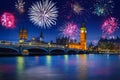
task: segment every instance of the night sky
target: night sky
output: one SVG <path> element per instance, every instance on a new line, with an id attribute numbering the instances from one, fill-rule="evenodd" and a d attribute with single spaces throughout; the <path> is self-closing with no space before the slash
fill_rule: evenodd
<path id="1" fill-rule="evenodd" d="M 15 21 L 15 28 L 11 29 L 6 28 L 0 24 L 0 40 L 3 40 L 16 41 L 20 38 L 18 38 L 19 34 L 19 28 L 24 27 L 28 29 L 28 38 L 30 41 L 32 37 L 38 37 L 40 36 L 40 32 L 42 31 L 44 36 L 44 40 L 47 42 L 51 41 L 51 40 L 55 41 L 56 37 L 60 36 L 60 28 L 65 26 L 64 25 L 68 22 L 72 22 L 78 25 L 80 29 L 81 25 L 81 23 L 84 21 L 86 25 L 87 29 L 87 42 L 90 43 L 88 42 L 99 40 L 102 35 L 102 32 L 101 27 L 106 18 L 110 17 L 110 16 L 114 17 L 118 19 L 118 23 L 120 23 L 120 0 L 113 0 L 114 6 L 114 7 L 111 14 L 103 16 L 99 16 L 95 14 L 92 14 L 92 13 L 94 9 L 95 0 L 53 0 L 51 1 L 56 2 L 56 5 L 58 9 L 58 14 L 57 21 L 56 25 L 53 26 L 49 29 L 44 29 L 33 24 L 29 19 L 28 11 L 31 5 L 37 1 L 41 1 L 39 0 L 24 0 L 25 4 L 24 6 L 25 10 L 25 12 L 21 14 L 18 11 L 15 7 L 15 2 L 17 2 L 17 0 L 2 0 L 0 3 L 0 16 L 5 12 L 9 12 L 14 14 L 16 20 Z M 77 3 L 79 4 L 87 10 L 81 14 L 77 15 L 79 14 L 74 13 L 70 5 L 73 3 Z M 113 35 L 115 36 L 119 36 L 120 38 L 120 28 L 118 29 L 117 29 Z M 80 41 L 78 40 L 77 40 L 78 42 Z"/>

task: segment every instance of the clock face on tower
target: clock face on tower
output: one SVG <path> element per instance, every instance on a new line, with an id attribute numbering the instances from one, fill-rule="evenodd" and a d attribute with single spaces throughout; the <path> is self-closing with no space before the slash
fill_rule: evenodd
<path id="1" fill-rule="evenodd" d="M 84 33 L 84 30 L 81 30 L 81 33 Z"/>
<path id="2" fill-rule="evenodd" d="M 87 33 L 87 31 L 81 30 L 81 33 L 85 33 L 83 32 Z"/>

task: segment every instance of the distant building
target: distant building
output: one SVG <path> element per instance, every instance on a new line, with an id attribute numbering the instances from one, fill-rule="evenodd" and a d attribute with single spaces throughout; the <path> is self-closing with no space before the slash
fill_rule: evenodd
<path id="1" fill-rule="evenodd" d="M 95 47 L 92 42 L 88 45 L 87 50 L 91 51 L 94 50 L 94 46 Z"/>
<path id="2" fill-rule="evenodd" d="M 44 41 L 44 39 L 43 32 L 41 31 L 39 36 L 37 37 L 32 37 L 32 39 L 28 41 L 30 44 L 31 45 L 39 45 L 46 44 L 48 43 Z"/>
<path id="3" fill-rule="evenodd" d="M 101 38 L 98 43 L 98 48 L 99 52 L 101 50 L 120 50 L 120 38 L 118 37 L 114 39 L 113 38 L 111 39 L 107 39 Z"/>
<path id="4" fill-rule="evenodd" d="M 27 29 L 23 28 L 21 28 L 19 32 L 19 42 L 22 43 L 27 40 L 28 40 L 28 33 Z"/>
<path id="5" fill-rule="evenodd" d="M 86 23 L 82 23 L 82 27 L 80 29 L 80 43 L 70 43 L 68 44 L 68 48 L 80 49 L 85 50 L 87 49 L 86 42 L 86 38 L 87 30 L 85 24 Z"/>
<path id="6" fill-rule="evenodd" d="M 67 45 L 69 42 L 69 38 L 67 37 L 60 37 L 56 38 L 56 44 L 59 45 Z"/>
<path id="7" fill-rule="evenodd" d="M 44 39 L 44 37 L 42 32 L 41 30 L 40 37 L 40 42 L 42 43 Z"/>

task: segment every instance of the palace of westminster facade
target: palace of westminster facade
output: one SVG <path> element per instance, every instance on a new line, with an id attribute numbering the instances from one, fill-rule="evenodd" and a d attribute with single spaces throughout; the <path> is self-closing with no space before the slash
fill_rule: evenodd
<path id="1" fill-rule="evenodd" d="M 66 46 L 66 44 L 68 48 L 80 49 L 85 50 L 87 49 L 86 40 L 87 29 L 86 28 L 85 23 L 82 23 L 82 25 L 80 29 L 80 41 L 78 44 L 76 41 L 70 42 L 69 38 L 65 37 L 64 37 L 60 39 L 61 38 L 56 38 L 56 43 L 53 43 L 51 40 L 51 44 L 63 45 Z M 28 35 L 28 30 L 24 28 L 21 28 L 19 32 L 19 43 L 28 42 Z M 40 39 L 37 39 L 33 37 L 31 41 L 29 41 L 29 42 L 33 42 L 38 44 L 41 43 L 46 43 L 42 40 L 44 39 L 43 34 L 41 31 L 39 38 Z"/>

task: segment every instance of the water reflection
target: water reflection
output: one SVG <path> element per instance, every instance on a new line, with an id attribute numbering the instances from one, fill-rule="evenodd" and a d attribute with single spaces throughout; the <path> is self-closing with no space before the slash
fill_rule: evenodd
<path id="1" fill-rule="evenodd" d="M 26 57 L 14 57 L 0 58 L 0 80 L 120 80 L 120 76 L 119 78 L 120 72 L 120 56 L 118 55 L 102 55 L 94 54 L 90 55 L 82 54 L 80 55 L 71 55 L 53 56 L 44 56 Z"/>
<path id="2" fill-rule="evenodd" d="M 40 57 L 39 56 L 35 56 L 35 60 L 36 64 L 39 64 L 39 59 Z"/>
<path id="3" fill-rule="evenodd" d="M 23 80 L 22 79 L 21 75 L 24 69 L 24 57 L 17 57 L 17 75 L 19 80 Z"/>
<path id="4" fill-rule="evenodd" d="M 67 64 L 68 64 L 68 55 L 64 55 L 64 63 Z"/>
<path id="5" fill-rule="evenodd" d="M 77 53 L 76 58 L 76 63 L 79 64 L 80 58 L 80 57 Z"/>
<path id="6" fill-rule="evenodd" d="M 109 59 L 109 53 L 107 56 L 107 59 Z"/>
<path id="7" fill-rule="evenodd" d="M 65 70 L 68 71 L 68 64 L 69 66 L 68 61 L 68 55 L 64 55 L 64 62 Z"/>
<path id="8" fill-rule="evenodd" d="M 24 71 L 23 75 L 23 79 L 26 80 L 59 80 L 60 76 L 60 74 L 54 69 L 48 69 L 47 67 L 43 66 L 40 66 L 36 67 L 30 68 Z"/>
<path id="9" fill-rule="evenodd" d="M 86 80 L 87 72 L 87 58 L 86 54 L 82 54 L 84 55 L 80 55 L 80 64 L 79 62 L 80 66 L 79 64 L 80 68 L 80 72 L 78 76 L 79 78 L 79 80 Z"/>
<path id="10" fill-rule="evenodd" d="M 46 57 L 46 65 L 49 67 L 51 67 L 51 57 L 52 56 L 48 55 Z"/>

